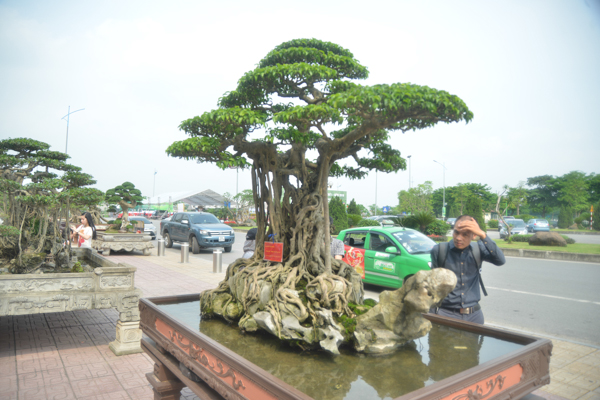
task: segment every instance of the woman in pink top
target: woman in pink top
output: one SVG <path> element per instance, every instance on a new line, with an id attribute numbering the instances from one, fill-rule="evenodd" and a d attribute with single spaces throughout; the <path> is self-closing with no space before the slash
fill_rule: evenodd
<path id="1" fill-rule="evenodd" d="M 94 223 L 90 213 L 86 212 L 80 217 L 81 221 L 81 225 L 76 228 L 71 227 L 72 231 L 71 238 L 78 243 L 78 247 L 83 248 L 91 248 L 91 240 L 96 238 L 96 231 Z"/>

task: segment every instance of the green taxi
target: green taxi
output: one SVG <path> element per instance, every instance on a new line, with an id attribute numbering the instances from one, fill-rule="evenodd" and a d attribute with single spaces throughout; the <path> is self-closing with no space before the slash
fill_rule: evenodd
<path id="1" fill-rule="evenodd" d="M 336 238 L 344 242 L 345 254 L 343 260 L 350 265 L 363 277 L 363 282 L 393 288 L 400 288 L 405 277 L 414 274 L 420 270 L 429 270 L 431 266 L 430 252 L 435 242 L 420 232 L 412 229 L 400 227 L 369 227 L 353 228 L 341 231 Z"/>

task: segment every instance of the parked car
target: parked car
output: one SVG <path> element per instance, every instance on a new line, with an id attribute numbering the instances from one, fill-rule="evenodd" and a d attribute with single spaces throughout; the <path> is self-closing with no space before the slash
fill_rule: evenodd
<path id="1" fill-rule="evenodd" d="M 170 221 L 165 220 L 161 221 L 161 232 L 167 248 L 171 248 L 174 242 L 188 242 L 191 250 L 194 254 L 198 254 L 200 250 L 209 248 L 222 247 L 225 252 L 230 252 L 235 239 L 234 232 L 232 228 L 222 223 L 212 214 L 204 212 L 180 212 L 173 215 Z"/>
<path id="2" fill-rule="evenodd" d="M 456 221 L 457 218 L 449 218 L 445 221 L 450 225 L 451 225 L 452 230 L 453 229 L 455 225 Z"/>
<path id="3" fill-rule="evenodd" d="M 498 220 L 498 231 L 499 233 L 504 225 L 501 219 L 499 217 Z M 513 217 L 515 216 L 505 216 L 503 217 L 505 221 L 512 220 L 516 219 Z"/>
<path id="4" fill-rule="evenodd" d="M 144 231 L 145 233 L 149 233 L 151 237 L 151 241 L 156 239 L 156 228 L 149 219 L 148 219 L 144 217 L 133 216 L 128 218 L 130 222 L 131 221 L 140 221 L 144 223 Z"/>
<path id="5" fill-rule="evenodd" d="M 550 226 L 548 221 L 544 219 L 530 219 L 527 223 L 527 228 L 528 232 L 534 232 L 546 231 L 546 232 L 550 231 Z"/>
<path id="6" fill-rule="evenodd" d="M 528 233 L 527 227 L 524 221 L 520 219 L 510 219 L 505 222 L 511 226 L 511 235 L 524 234 Z M 500 238 L 505 238 L 508 236 L 508 232 L 507 227 L 503 225 L 500 231 Z"/>
<path id="7" fill-rule="evenodd" d="M 401 287 L 405 278 L 421 270 L 429 270 L 431 266 L 430 252 L 435 242 L 416 230 L 400 227 L 359 227 L 341 231 L 337 238 L 344 243 L 345 252 L 344 261 L 354 267 L 362 276 L 364 282 L 392 288 L 397 288 Z"/>

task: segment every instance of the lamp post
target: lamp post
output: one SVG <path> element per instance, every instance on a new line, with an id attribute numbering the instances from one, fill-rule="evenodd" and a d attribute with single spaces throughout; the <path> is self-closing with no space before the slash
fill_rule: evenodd
<path id="1" fill-rule="evenodd" d="M 155 181 L 157 172 L 155 169 L 154 173 L 153 188 L 153 195 L 152 197 L 156 196 L 155 195 Z"/>
<path id="2" fill-rule="evenodd" d="M 70 106 L 68 106 L 68 114 L 61 118 L 62 119 L 68 118 L 65 120 L 67 121 L 66 138 L 65 153 L 68 154 L 67 152 L 68 144 L 68 139 L 69 121 L 70 117 L 69 119 L 70 114 L 76 113 L 76 112 L 80 111 L 85 110 L 84 108 L 71 112 L 70 110 Z"/>
<path id="3" fill-rule="evenodd" d="M 445 209 L 446 205 L 445 200 L 445 169 L 446 171 L 445 163 L 441 163 L 435 160 L 432 160 L 436 163 L 437 163 L 443 167 L 443 197 L 442 216 L 442 220 L 446 221 L 445 220 L 445 214 L 446 216 Z"/>
<path id="4" fill-rule="evenodd" d="M 411 159 L 412 155 L 408 155 L 407 157 L 409 161 L 409 191 L 411 187 Z"/>

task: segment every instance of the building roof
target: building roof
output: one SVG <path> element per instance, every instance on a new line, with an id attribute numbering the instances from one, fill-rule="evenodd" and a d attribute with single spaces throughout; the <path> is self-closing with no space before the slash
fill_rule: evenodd
<path id="1" fill-rule="evenodd" d="M 209 189 L 202 191 L 174 192 L 162 194 L 158 196 L 150 198 L 145 202 L 148 204 L 163 204 L 171 202 L 171 203 L 180 202 L 195 206 L 223 206 L 226 200 L 224 197 L 212 190 Z"/>

